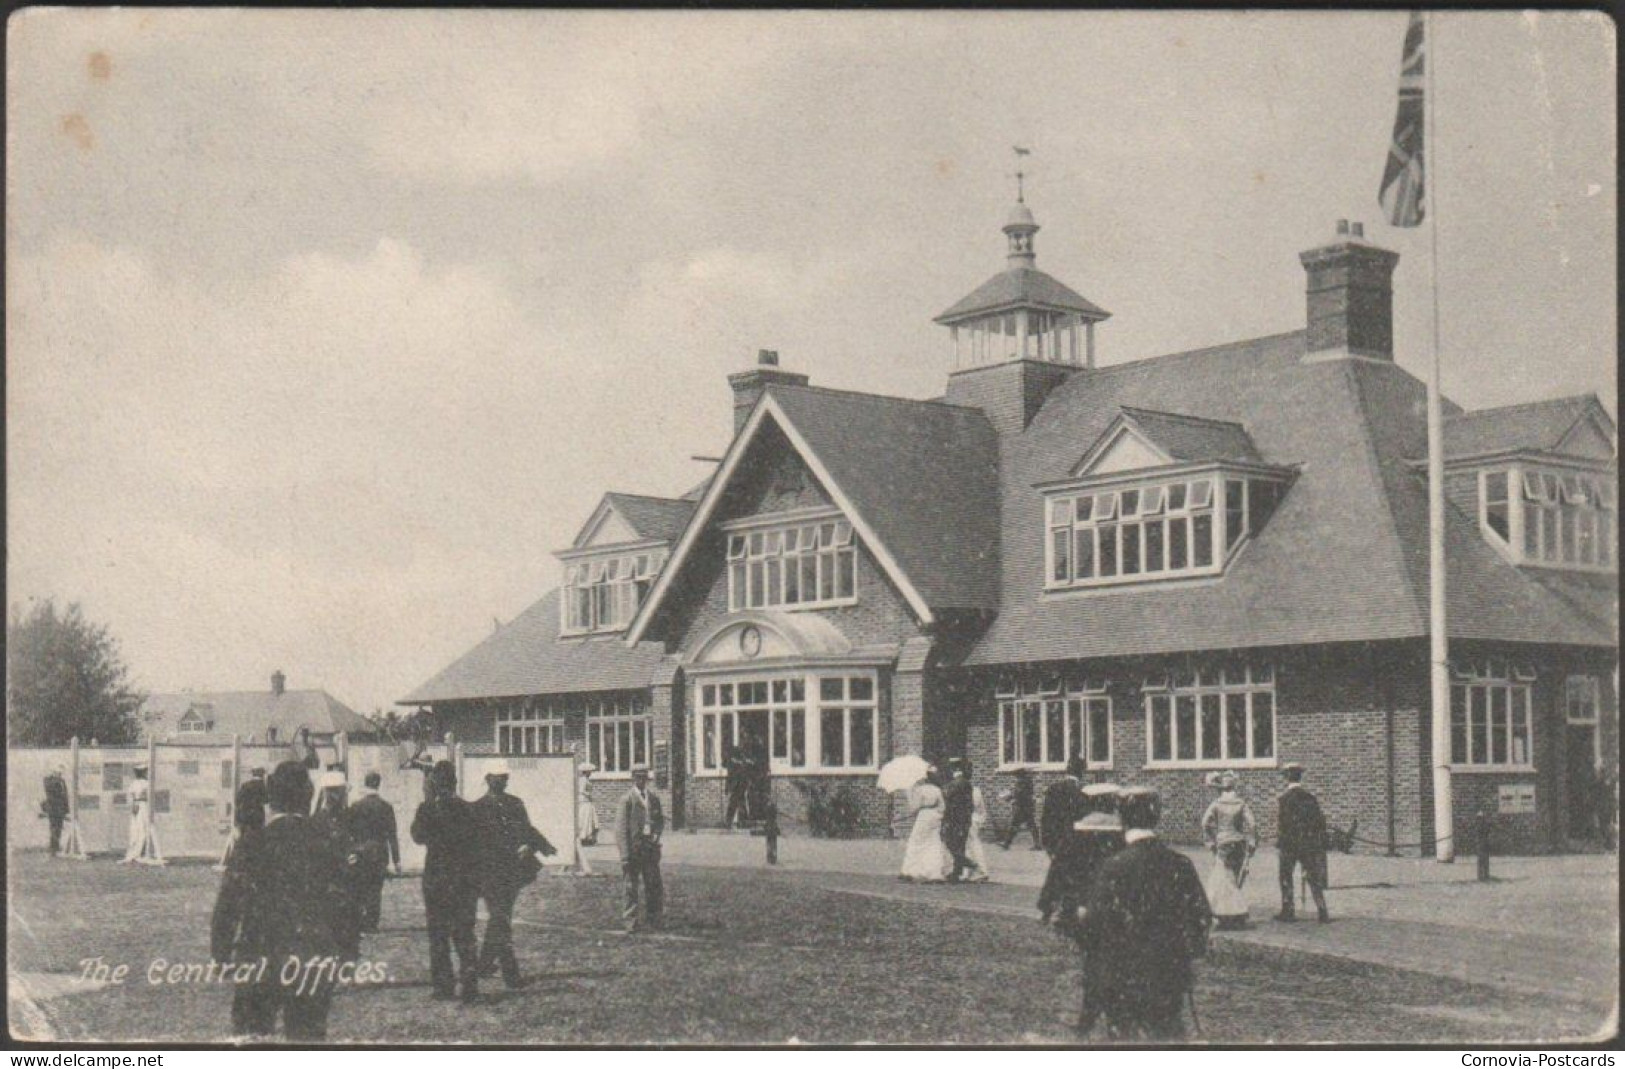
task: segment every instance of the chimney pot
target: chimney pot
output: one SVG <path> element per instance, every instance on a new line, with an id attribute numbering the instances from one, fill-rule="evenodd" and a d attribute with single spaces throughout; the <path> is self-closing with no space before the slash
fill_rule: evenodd
<path id="1" fill-rule="evenodd" d="M 758 355 L 758 365 L 765 366 L 777 367 L 779 364 L 779 354 L 776 350 L 760 349 Z"/>
<path id="2" fill-rule="evenodd" d="M 1350 228 L 1348 219 L 1339 219 L 1337 223 L 1336 232 L 1340 237 L 1348 234 Z"/>
<path id="3" fill-rule="evenodd" d="M 273 695 L 283 695 L 285 688 L 285 683 L 286 677 L 279 669 L 271 675 L 271 688 Z"/>
<path id="4" fill-rule="evenodd" d="M 1363 239 L 1364 235 L 1363 222 L 1356 221 L 1351 224 L 1351 228 L 1352 236 L 1357 239 Z"/>

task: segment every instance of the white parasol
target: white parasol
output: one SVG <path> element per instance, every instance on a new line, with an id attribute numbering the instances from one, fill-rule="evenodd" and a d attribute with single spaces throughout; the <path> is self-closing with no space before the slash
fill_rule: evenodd
<path id="1" fill-rule="evenodd" d="M 893 759 L 885 764 L 878 773 L 878 787 L 888 792 L 907 790 L 926 776 L 927 772 L 931 766 L 926 760 L 916 755 L 906 755 Z"/>

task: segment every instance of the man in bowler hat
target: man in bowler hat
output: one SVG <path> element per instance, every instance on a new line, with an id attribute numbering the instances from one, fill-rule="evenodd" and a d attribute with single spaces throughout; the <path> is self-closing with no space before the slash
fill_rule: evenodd
<path id="1" fill-rule="evenodd" d="M 506 792 L 511 770 L 505 761 L 499 760 L 488 765 L 485 776 L 488 792 L 470 806 L 479 834 L 479 891 L 486 903 L 488 918 L 478 964 L 482 976 L 500 972 L 506 986 L 517 989 L 522 983 L 512 938 L 512 916 L 519 890 L 533 881 L 541 866 L 534 855 L 551 856 L 558 851 L 531 823 L 524 802 Z"/>
<path id="2" fill-rule="evenodd" d="M 1324 923 L 1330 920 L 1324 892 L 1327 880 L 1326 822 L 1317 799 L 1302 783 L 1305 769 L 1301 764 L 1289 763 L 1281 767 L 1288 784 L 1278 799 L 1278 824 L 1279 877 L 1282 905 L 1277 920 L 1288 922 L 1296 920 L 1292 885 L 1294 872 L 1301 865 L 1316 905 L 1319 921 Z"/>
<path id="3" fill-rule="evenodd" d="M 416 811 L 410 832 L 413 840 L 426 847 L 422 884 L 430 946 L 431 979 L 435 999 L 457 998 L 459 981 L 464 1002 L 475 1002 L 478 996 L 475 931 L 477 892 L 475 866 L 478 857 L 475 825 L 469 804 L 457 795 L 455 765 L 443 759 L 433 765 L 426 779 L 426 798 Z M 456 948 L 457 970 L 453 973 L 452 949 Z"/>

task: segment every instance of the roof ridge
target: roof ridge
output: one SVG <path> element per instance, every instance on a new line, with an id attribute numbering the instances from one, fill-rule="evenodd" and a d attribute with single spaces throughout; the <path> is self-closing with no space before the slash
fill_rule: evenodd
<path id="1" fill-rule="evenodd" d="M 1245 425 L 1239 421 L 1199 416 L 1165 410 L 1145 408 L 1141 406 L 1119 405 L 1121 411 L 1131 413 L 1140 413 L 1165 417 L 1186 422 L 1226 426 L 1234 427 L 1245 432 Z"/>
<path id="2" fill-rule="evenodd" d="M 960 413 L 986 416 L 979 406 L 953 404 L 942 399 L 927 399 L 911 398 L 824 386 L 798 385 L 783 383 L 770 383 L 764 386 L 764 392 L 799 391 L 819 392 L 903 404 L 937 407 L 951 410 Z"/>
<path id="3" fill-rule="evenodd" d="M 1519 402 L 1507 405 L 1463 411 L 1446 419 L 1453 420 L 1466 419 L 1478 416 L 1498 415 L 1516 410 L 1546 406 L 1553 406 L 1567 403 L 1597 401 L 1596 393 L 1593 391 L 1533 401 Z"/>
<path id="4" fill-rule="evenodd" d="M 1304 328 L 1231 341 L 1189 350 L 1184 350 L 1105 365 L 1086 370 L 1097 374 L 1152 363 L 1208 355 L 1224 350 L 1241 348 L 1308 334 Z"/>
<path id="5" fill-rule="evenodd" d="M 1393 498 L 1376 441 L 1367 394 L 1355 361 L 1344 361 L 1341 368 L 1344 380 L 1350 390 L 1360 424 L 1362 449 L 1368 476 L 1373 479 L 1381 502 L 1382 519 L 1389 537 L 1389 544 L 1395 553 L 1400 580 L 1406 587 L 1404 595 L 1417 619 L 1424 627 L 1429 616 L 1424 594 L 1427 588 L 1427 577 L 1414 575 L 1398 518 L 1395 513 Z"/>
<path id="6" fill-rule="evenodd" d="M 658 495 L 619 491 L 604 491 L 604 497 L 610 497 L 631 498 L 681 504 L 689 504 L 690 502 L 681 497 L 669 497 Z"/>

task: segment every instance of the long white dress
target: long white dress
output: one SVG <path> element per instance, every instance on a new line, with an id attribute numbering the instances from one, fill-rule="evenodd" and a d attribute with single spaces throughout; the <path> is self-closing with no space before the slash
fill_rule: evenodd
<path id="1" fill-rule="evenodd" d="M 943 882 L 952 869 L 952 859 L 941 837 L 943 804 L 942 792 L 930 783 L 920 783 L 910 791 L 910 804 L 916 815 L 912 830 L 907 842 L 901 872 L 902 877 L 922 882 Z"/>
<path id="2" fill-rule="evenodd" d="M 991 878 L 983 838 L 983 831 L 988 822 L 989 814 L 984 795 L 980 787 L 973 787 L 973 813 L 970 831 L 966 846 L 966 855 L 978 871 L 969 879 L 979 882 L 986 881 Z"/>

